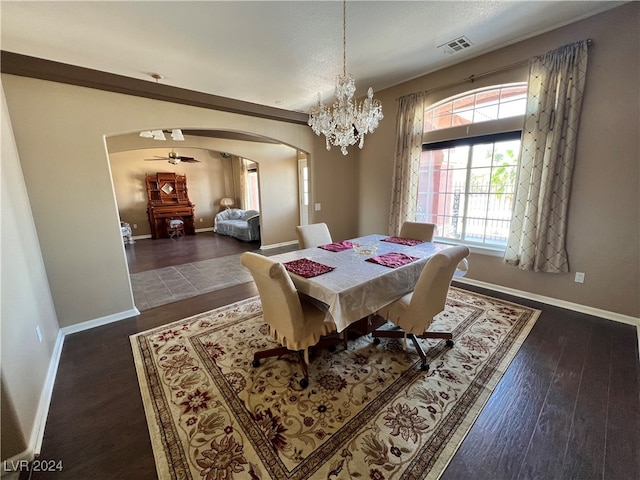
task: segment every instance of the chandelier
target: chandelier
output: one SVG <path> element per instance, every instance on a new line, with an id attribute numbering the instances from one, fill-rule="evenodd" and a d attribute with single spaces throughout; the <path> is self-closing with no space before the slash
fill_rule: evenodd
<path id="1" fill-rule="evenodd" d="M 353 98 L 356 90 L 354 77 L 346 73 L 346 0 L 343 0 L 343 73 L 337 76 L 336 81 L 335 94 L 336 98 L 331 107 L 323 103 L 319 92 L 317 103 L 310 110 L 308 124 L 316 135 L 326 135 L 326 147 L 329 151 L 332 145 L 340 148 L 343 155 L 348 155 L 347 147 L 358 143 L 359 149 L 363 147 L 365 134 L 373 132 L 383 117 L 381 104 L 378 100 L 373 98 L 373 89 L 369 87 L 366 100 L 359 104 Z"/>

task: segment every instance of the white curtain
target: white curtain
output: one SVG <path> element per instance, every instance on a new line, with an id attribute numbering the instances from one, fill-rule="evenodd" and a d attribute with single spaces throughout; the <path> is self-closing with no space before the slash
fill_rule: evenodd
<path id="1" fill-rule="evenodd" d="M 527 107 L 522 137 L 518 181 L 510 234 L 504 259 L 506 263 L 517 266 L 522 269 L 539 272 L 564 273 L 569 271 L 566 243 L 567 217 L 579 122 L 587 65 L 587 41 L 582 41 L 556 49 L 542 56 L 531 59 L 529 73 Z"/>
<path id="2" fill-rule="evenodd" d="M 398 235 L 403 222 L 407 220 L 415 220 L 418 188 L 418 178 L 420 159 L 422 148 L 422 139 L 424 116 L 424 93 L 415 93 L 400 98 L 398 102 L 394 172 L 389 225 L 389 235 Z"/>

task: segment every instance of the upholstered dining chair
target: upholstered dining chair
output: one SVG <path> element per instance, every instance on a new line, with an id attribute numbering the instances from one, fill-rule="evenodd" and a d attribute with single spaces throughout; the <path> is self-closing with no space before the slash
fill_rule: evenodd
<path id="1" fill-rule="evenodd" d="M 415 286 L 414 291 L 407 294 L 379 310 L 380 315 L 395 325 L 394 329 L 379 328 L 373 331 L 374 343 L 378 344 L 380 337 L 411 339 L 422 361 L 421 370 L 429 370 L 426 355 L 417 338 L 437 338 L 446 339 L 449 347 L 453 346 L 452 332 L 432 332 L 428 330 L 435 316 L 444 310 L 449 287 L 457 267 L 469 254 L 469 249 L 465 246 L 453 246 L 445 249 L 437 253 L 428 260 Z"/>
<path id="2" fill-rule="evenodd" d="M 430 223 L 415 222 L 405 221 L 401 227 L 399 235 L 400 237 L 430 242 L 433 240 L 436 224 Z"/>
<path id="3" fill-rule="evenodd" d="M 315 247 L 332 243 L 332 238 L 330 232 L 326 223 L 315 223 L 317 224 L 312 224 L 296 226 L 296 232 L 298 239 L 299 245 L 301 249 Z"/>
<path id="4" fill-rule="evenodd" d="M 342 342 L 346 348 L 346 332 L 341 336 L 335 335 L 325 338 L 336 331 L 336 325 L 331 321 L 326 321 L 324 311 L 299 296 L 296 288 L 283 265 L 265 256 L 246 251 L 241 256 L 241 263 L 251 272 L 261 299 L 264 321 L 269 327 L 270 335 L 282 346 L 254 353 L 253 367 L 259 366 L 260 359 L 295 352 L 299 354 L 303 375 L 300 386 L 306 388 L 309 382 L 308 371 L 310 347 L 332 346 Z"/>

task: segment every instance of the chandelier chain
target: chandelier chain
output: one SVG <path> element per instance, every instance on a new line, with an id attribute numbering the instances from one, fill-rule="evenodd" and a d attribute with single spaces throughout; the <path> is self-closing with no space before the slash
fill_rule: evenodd
<path id="1" fill-rule="evenodd" d="M 345 76 L 347 75 L 346 68 L 346 0 L 344 0 L 343 3 L 343 75 Z"/>

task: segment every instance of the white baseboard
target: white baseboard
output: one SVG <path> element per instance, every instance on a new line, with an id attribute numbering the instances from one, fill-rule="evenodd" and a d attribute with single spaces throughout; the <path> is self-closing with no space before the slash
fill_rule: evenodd
<path id="1" fill-rule="evenodd" d="M 125 311 L 62 328 L 59 330 L 52 354 L 47 374 L 39 402 L 33 429 L 30 437 L 27 450 L 26 450 L 14 458 L 15 461 L 27 459 L 31 460 L 40 453 L 47 419 L 51 402 L 52 395 L 61 355 L 65 337 L 70 334 L 80 332 L 135 316 L 140 314 L 139 309 L 135 308 Z"/>
<path id="2" fill-rule="evenodd" d="M 64 342 L 65 335 L 62 329 L 59 330 L 53 350 L 43 390 L 40 397 L 34 425 L 29 442 L 29 449 L 35 455 L 39 454 L 43 438 L 54 386 L 59 364 Z"/>
<path id="3" fill-rule="evenodd" d="M 549 297 L 490 283 L 464 277 L 457 277 L 453 280 L 461 283 L 465 283 L 511 295 L 520 297 L 582 313 L 635 326 L 640 328 L 640 318 L 638 318 L 600 309 Z"/>
<path id="4" fill-rule="evenodd" d="M 281 247 L 294 245 L 298 244 L 298 240 L 291 240 L 293 241 L 289 241 L 275 244 L 267 245 L 261 245 L 261 250 L 266 250 Z"/>
<path id="5" fill-rule="evenodd" d="M 139 235 L 133 235 L 132 238 L 134 240 L 147 239 L 151 239 L 153 235 L 149 234 L 143 234 Z M 213 232 L 213 228 L 214 227 L 211 226 L 207 227 L 199 228 L 195 229 L 196 234 L 197 233 L 208 232 Z"/>
<path id="6" fill-rule="evenodd" d="M 44 435 L 45 428 L 51 402 L 52 395 L 61 355 L 65 335 L 62 328 L 60 329 L 56 338 L 47 373 L 36 411 L 33 428 L 29 437 L 27 449 L 20 453 L 4 461 L 2 466 L 1 475 L 3 480 L 18 478 L 19 473 L 11 469 L 7 470 L 7 466 L 21 465 L 21 469 L 24 469 L 20 462 L 33 460 L 40 452 Z"/>
<path id="7" fill-rule="evenodd" d="M 132 238 L 134 240 L 146 239 L 150 239 L 152 238 L 151 234 L 144 234 L 140 235 L 133 235 Z"/>
<path id="8" fill-rule="evenodd" d="M 630 325 L 635 326 L 638 346 L 639 361 L 640 359 L 640 318 L 625 315 L 600 309 L 532 293 L 468 278 L 464 277 L 457 277 L 454 280 L 460 283 L 472 285 L 503 293 L 528 299 L 582 313 Z"/>
<path id="9" fill-rule="evenodd" d="M 139 315 L 140 311 L 136 307 L 132 309 L 59 329 L 59 331 L 52 355 L 44 387 L 40 399 L 33 430 L 29 443 L 29 448 L 20 454 L 10 459 L 16 461 L 26 459 L 31 460 L 35 455 L 39 454 L 42 443 L 46 421 L 48 414 L 54 385 L 65 336 L 74 333 L 80 332 L 128 318 Z M 640 352 L 640 318 L 633 317 L 561 300 L 520 290 L 463 277 L 456 277 L 454 281 L 464 284 L 474 285 L 483 288 L 579 312 L 635 326 L 637 327 L 639 347 Z M 298 241 L 292 241 L 266 246 L 262 246 L 261 249 L 267 249 L 294 244 Z"/>
<path id="10" fill-rule="evenodd" d="M 96 319 L 87 321 L 62 328 L 61 331 L 65 336 L 74 333 L 80 332 L 111 323 L 135 316 L 140 314 L 140 311 L 135 307 L 129 310 L 109 315 Z"/>

